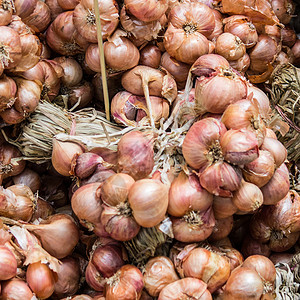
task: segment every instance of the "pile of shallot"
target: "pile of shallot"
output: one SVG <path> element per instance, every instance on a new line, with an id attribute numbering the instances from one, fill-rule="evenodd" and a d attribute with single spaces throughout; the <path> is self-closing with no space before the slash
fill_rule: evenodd
<path id="1" fill-rule="evenodd" d="M 0 154 L 0 300 L 60 299 L 89 300 L 175 300 L 188 299 L 211 300 L 284 299 L 288 296 L 297 299 L 299 280 L 298 276 L 283 278 L 279 269 L 293 273 L 292 261 L 300 251 L 300 232 L 299 161 L 288 161 L 287 150 L 277 138 L 288 132 L 290 126 L 300 135 L 298 120 L 287 120 L 279 105 L 289 97 L 276 101 L 276 108 L 282 118 L 274 117 L 274 99 L 269 80 L 278 67 L 288 63 L 300 68 L 299 29 L 297 23 L 299 8 L 292 0 L 260 0 L 247 2 L 239 0 L 194 1 L 160 0 L 1 0 L 0 5 L 0 115 L 1 119 Z M 103 122 L 104 100 L 101 62 L 105 61 L 111 121 Z M 100 20 L 103 41 L 99 42 L 99 25 Z M 300 71 L 295 67 L 295 77 L 300 81 Z M 300 111 L 296 101 L 292 114 Z M 98 3 L 100 16 L 98 21 L 95 7 Z M 98 45 L 103 42 L 103 54 Z"/>

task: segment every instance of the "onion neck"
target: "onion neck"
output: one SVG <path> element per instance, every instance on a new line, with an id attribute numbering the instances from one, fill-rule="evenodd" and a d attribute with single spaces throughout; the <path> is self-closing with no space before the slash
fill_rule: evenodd
<path id="1" fill-rule="evenodd" d="M 2 64 L 3 68 L 8 65 L 11 60 L 12 62 L 12 59 L 11 59 L 9 54 L 12 49 L 8 46 L 6 45 L 4 45 L 0 43 L 0 63 Z"/>
<path id="2" fill-rule="evenodd" d="M 14 2 L 10 0 L 3 0 L 1 4 L 1 5 L 4 11 L 5 10 L 9 11 L 14 10 L 15 12 L 14 3 Z"/>
<path id="3" fill-rule="evenodd" d="M 6 174 L 10 173 L 13 169 L 13 165 L 11 163 L 4 165 L 0 163 L 0 175 L 5 174 Z"/>
<path id="4" fill-rule="evenodd" d="M 94 12 L 89 9 L 88 8 L 88 13 L 86 17 L 86 22 L 90 25 L 95 25 L 96 23 L 96 18 Z"/>
<path id="5" fill-rule="evenodd" d="M 194 22 L 188 22 L 190 23 L 185 23 L 182 27 L 182 28 L 187 36 L 192 34 L 198 30 L 198 28 L 197 24 L 192 23 Z"/>
<path id="6" fill-rule="evenodd" d="M 190 225 L 195 226 L 199 226 L 203 224 L 203 221 L 201 217 L 196 211 L 193 210 L 183 216 L 184 221 L 188 223 Z"/>
<path id="7" fill-rule="evenodd" d="M 263 294 L 268 294 L 273 292 L 274 291 L 273 284 L 271 282 L 267 281 L 264 281 L 262 278 L 264 287 L 263 292 Z"/>
<path id="8" fill-rule="evenodd" d="M 132 215 L 132 210 L 128 202 L 121 202 L 121 203 L 117 205 L 118 213 L 123 216 L 127 217 L 131 217 Z"/>
<path id="9" fill-rule="evenodd" d="M 234 79 L 238 76 L 237 75 L 231 68 L 225 67 L 226 68 L 222 67 L 220 69 L 220 75 L 226 77 L 230 79 Z"/>
<path id="10" fill-rule="evenodd" d="M 106 282 L 109 286 L 113 287 L 119 284 L 120 280 L 120 278 L 121 272 L 119 271 L 117 271 L 114 275 L 107 279 Z"/>
<path id="11" fill-rule="evenodd" d="M 216 140 L 209 148 L 208 152 L 206 156 L 210 164 L 210 165 L 223 160 L 223 155 L 219 140 Z"/>

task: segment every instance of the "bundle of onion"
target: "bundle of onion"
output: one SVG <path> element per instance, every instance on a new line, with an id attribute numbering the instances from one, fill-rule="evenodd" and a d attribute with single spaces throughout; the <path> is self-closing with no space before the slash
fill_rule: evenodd
<path id="1" fill-rule="evenodd" d="M 291 248 L 296 242 L 298 240 L 300 228 L 299 197 L 298 193 L 292 190 L 280 201 L 274 205 L 268 205 L 261 208 L 252 218 L 250 224 L 250 232 L 252 237 L 262 243 L 266 243 L 271 250 L 277 252 L 282 252 Z"/>

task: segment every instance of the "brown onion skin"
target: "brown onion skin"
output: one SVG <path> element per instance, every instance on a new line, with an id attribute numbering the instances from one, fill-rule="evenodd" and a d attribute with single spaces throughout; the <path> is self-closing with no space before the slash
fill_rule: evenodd
<path id="1" fill-rule="evenodd" d="M 285 164 L 282 164 L 274 173 L 273 177 L 271 178 L 267 184 L 260 188 L 263 194 L 264 200 L 264 205 L 273 205 L 275 204 L 286 196 L 288 192 L 290 187 L 289 176 L 289 172 Z"/>
<path id="2" fill-rule="evenodd" d="M 173 216 L 177 217 L 181 217 L 190 210 L 201 211 L 208 209 L 211 205 L 213 201 L 213 196 L 201 187 L 199 180 L 195 174 L 192 174 L 188 176 L 182 171 L 172 182 L 169 191 L 169 196 L 168 213 Z"/>
<path id="3" fill-rule="evenodd" d="M 148 66 L 153 68 L 157 68 L 159 67 L 162 55 L 162 54 L 160 50 L 157 46 L 150 44 L 148 44 L 140 50 L 140 54 L 139 65 L 143 65 Z"/>
<path id="4" fill-rule="evenodd" d="M 288 24 L 290 21 L 295 10 L 295 4 L 293 1 L 289 0 L 273 0 L 271 3 L 273 10 L 275 14 L 278 18 L 280 22 L 284 24 Z"/>
<path id="5" fill-rule="evenodd" d="M 27 269 L 26 276 L 26 280 L 28 284 L 31 289 L 35 294 L 35 295 L 41 299 L 46 299 L 52 295 L 54 291 L 55 282 L 55 278 L 54 274 L 55 274 L 48 266 L 40 262 L 36 262 L 29 265 Z"/>
<path id="6" fill-rule="evenodd" d="M 253 85 L 249 85 L 248 83 L 248 88 L 247 97 L 249 97 L 253 92 L 253 99 L 257 99 L 256 100 L 258 103 L 259 110 L 261 115 L 263 119 L 268 119 L 271 108 L 270 107 L 270 102 L 268 97 L 262 90 L 257 87 Z"/>
<path id="7" fill-rule="evenodd" d="M 50 13 L 51 19 L 52 22 L 58 15 L 64 11 L 60 5 L 59 5 L 57 0 L 45 0 L 46 5 L 47 4 L 50 9 L 51 15 Z"/>
<path id="8" fill-rule="evenodd" d="M 37 4 L 38 0 L 32 0 L 28 1 L 20 0 L 16 0 L 14 1 L 16 13 L 19 17 L 24 18 L 30 15 L 34 10 Z"/>
<path id="9" fill-rule="evenodd" d="M 224 293 L 224 300 L 232 300 L 253 299 L 259 299 L 263 293 L 264 287 L 262 279 L 259 276 L 256 271 L 245 267 L 240 267 L 233 270 L 225 286 Z"/>
<path id="10" fill-rule="evenodd" d="M 133 131 L 123 135 L 118 144 L 118 171 L 124 173 L 128 174 L 134 178 L 135 180 L 144 178 L 148 176 L 151 172 L 154 166 L 154 154 L 152 141 L 143 133 L 139 131 Z"/>
<path id="11" fill-rule="evenodd" d="M 207 286 L 203 281 L 196 278 L 183 278 L 167 285 L 160 293 L 158 299 L 159 300 L 169 300 L 180 299 L 183 297 L 189 297 L 201 300 L 212 300 L 212 298 L 211 293 L 207 290 Z"/>
<path id="12" fill-rule="evenodd" d="M 250 58 L 247 52 L 240 58 L 240 59 L 232 61 L 229 61 L 231 67 L 236 70 L 242 73 L 243 74 L 247 71 L 250 65 Z"/>
<path id="13" fill-rule="evenodd" d="M 295 254 L 289 253 L 272 253 L 269 258 L 273 263 L 275 266 L 278 263 L 290 263 L 294 255 Z"/>
<path id="14" fill-rule="evenodd" d="M 286 27 L 282 28 L 281 32 L 282 40 L 282 44 L 285 46 L 289 46 L 287 47 L 292 48 L 296 41 L 297 40 L 297 36 L 295 30 L 289 26 L 284 26 Z"/>
<path id="15" fill-rule="evenodd" d="M 58 5 L 64 10 L 71 10 L 75 8 L 76 6 L 80 1 L 81 0 L 57 0 Z"/>
<path id="16" fill-rule="evenodd" d="M 158 256 L 151 259 L 146 263 L 145 268 L 143 274 L 144 276 L 145 288 L 149 294 L 154 297 L 157 297 L 162 289 L 169 284 L 179 279 L 179 278 L 175 270 L 174 264 L 172 262 L 168 257 Z"/>
<path id="17" fill-rule="evenodd" d="M 7 300 L 18 299 L 28 300 L 32 299 L 33 295 L 32 291 L 30 289 L 26 283 L 26 282 L 22 280 L 17 278 L 14 278 L 10 280 L 2 283 L 1 295 L 3 300 Z"/>
<path id="18" fill-rule="evenodd" d="M 116 272 L 114 276 L 109 279 L 109 283 L 106 286 L 105 291 L 106 289 L 105 298 L 107 300 L 120 300 L 139 299 L 141 295 L 144 285 L 143 275 L 142 274 L 137 267 L 130 265 L 124 265 Z"/>
<path id="19" fill-rule="evenodd" d="M 275 162 L 273 157 L 271 153 L 267 151 L 263 150 L 259 150 L 259 157 L 250 163 L 245 165 L 243 171 L 243 175 L 246 180 L 247 181 L 252 183 L 260 187 L 264 186 L 270 180 L 274 173 L 275 169 Z"/>
<path id="20" fill-rule="evenodd" d="M 13 278 L 17 273 L 17 261 L 15 257 L 11 251 L 6 247 L 1 245 L 0 248 L 1 257 L 0 266 L 0 280 L 7 280 Z"/>
<path id="21" fill-rule="evenodd" d="M 179 61 L 169 55 L 168 52 L 164 52 L 162 56 L 161 55 L 161 60 L 160 65 L 164 68 L 170 72 L 170 73 L 174 78 L 177 84 L 178 88 L 179 89 L 183 89 L 185 85 L 188 75 L 190 67 L 190 65 Z"/>
<path id="22" fill-rule="evenodd" d="M 79 288 L 79 283 L 81 274 L 80 271 L 79 261 L 76 259 L 70 256 L 71 257 L 67 257 L 60 260 L 61 262 L 57 276 L 58 277 L 54 288 L 54 294 L 60 298 L 62 298 L 66 296 L 70 296 L 75 294 Z"/>

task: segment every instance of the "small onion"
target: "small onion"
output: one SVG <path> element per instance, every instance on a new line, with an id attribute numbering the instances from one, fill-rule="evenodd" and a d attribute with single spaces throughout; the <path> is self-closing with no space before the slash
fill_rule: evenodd
<path id="1" fill-rule="evenodd" d="M 237 212 L 237 207 L 233 204 L 232 199 L 233 198 L 225 198 L 217 196 L 214 196 L 213 202 L 213 206 L 214 215 L 217 220 L 220 219 L 226 218 L 233 215 L 233 214 Z"/>
<path id="2" fill-rule="evenodd" d="M 16 278 L 13 279 L 5 282 L 2 282 L 2 286 L 1 295 L 3 300 L 21 299 L 28 300 L 33 298 L 34 296 L 32 292 L 26 283 L 26 282 L 20 279 Z"/>
<path id="3" fill-rule="evenodd" d="M 144 227 L 152 227 L 158 225 L 165 217 L 168 205 L 168 187 L 162 183 L 156 180 L 150 179 L 142 179 L 135 182 L 130 188 L 128 196 L 128 200 L 133 212 L 133 215 L 138 224 Z"/>
<path id="4" fill-rule="evenodd" d="M 1 245 L 0 248 L 0 258 L 1 256 L 0 263 L 0 280 L 7 280 L 13 278 L 17 273 L 17 261 L 13 253 L 6 247 Z"/>
<path id="5" fill-rule="evenodd" d="M 140 56 L 139 65 L 143 65 L 148 66 L 154 68 L 158 68 L 160 64 L 162 54 L 161 53 L 161 52 L 157 46 L 150 44 L 148 44 L 140 50 Z"/>
<path id="6" fill-rule="evenodd" d="M 157 297 L 162 289 L 169 284 L 179 279 L 178 275 L 176 273 L 175 268 L 172 262 L 169 258 L 162 256 L 158 256 L 153 258 L 152 258 L 146 263 L 143 274 L 145 284 L 145 288 L 152 297 Z"/>

